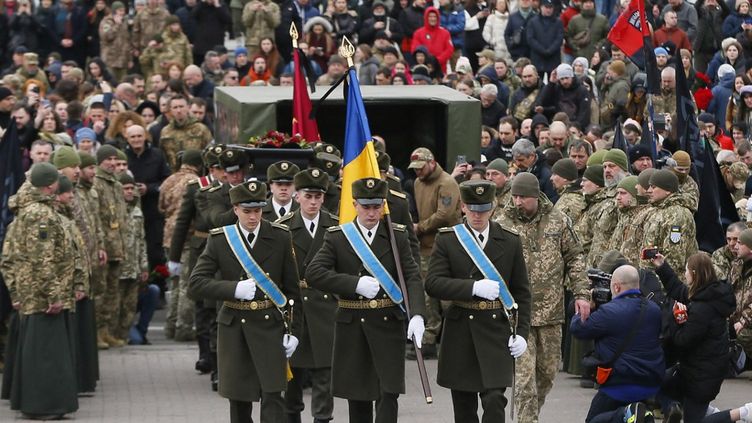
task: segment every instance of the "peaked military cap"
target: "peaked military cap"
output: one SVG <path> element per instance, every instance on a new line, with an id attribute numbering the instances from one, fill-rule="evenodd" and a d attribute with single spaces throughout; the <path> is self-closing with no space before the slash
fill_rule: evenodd
<path id="1" fill-rule="evenodd" d="M 373 205 L 382 204 L 387 197 L 388 191 L 388 184 L 380 179 L 374 178 L 363 178 L 352 183 L 352 196 L 360 205 Z"/>
<path id="2" fill-rule="evenodd" d="M 287 161 L 280 161 L 270 165 L 267 169 L 267 182 L 292 182 L 295 176 L 300 170 L 298 166 L 291 162 Z"/>
<path id="3" fill-rule="evenodd" d="M 219 157 L 226 148 L 226 146 L 222 144 L 214 144 L 216 145 L 211 145 L 206 148 L 203 153 L 203 157 L 204 163 L 207 168 L 220 167 Z"/>
<path id="4" fill-rule="evenodd" d="M 476 212 L 486 212 L 493 209 L 493 203 L 495 198 L 496 188 L 493 182 L 486 180 L 471 180 L 460 183 L 460 194 L 462 202 L 466 205 L 469 210 Z"/>
<path id="5" fill-rule="evenodd" d="M 387 153 L 383 152 L 379 152 L 377 151 L 376 153 L 378 165 L 380 171 L 388 171 L 391 163 L 391 159 L 389 155 Z"/>
<path id="6" fill-rule="evenodd" d="M 342 153 L 337 147 L 332 144 L 322 142 L 314 146 L 314 153 L 325 153 L 332 154 L 340 158 L 342 157 Z"/>
<path id="7" fill-rule="evenodd" d="M 311 162 L 311 167 L 315 167 L 323 170 L 330 176 L 334 178 L 339 178 L 339 171 L 341 167 L 341 159 L 336 155 L 329 153 L 321 152 L 316 154 L 314 158 Z"/>
<path id="8" fill-rule="evenodd" d="M 241 169 L 247 165 L 247 158 L 246 154 L 242 150 L 227 148 L 220 153 L 219 158 L 219 163 L 221 168 L 228 172 L 233 172 L 237 171 Z"/>
<path id="9" fill-rule="evenodd" d="M 298 172 L 294 177 L 294 185 L 296 190 L 299 190 L 315 192 L 326 192 L 329 182 L 328 174 L 325 172 L 317 168 L 312 168 Z"/>
<path id="10" fill-rule="evenodd" d="M 260 208 L 266 206 L 267 202 L 266 201 L 267 191 L 266 186 L 264 183 L 257 180 L 250 180 L 252 181 L 245 182 L 230 189 L 229 193 L 231 202 L 234 205 L 247 208 Z"/>

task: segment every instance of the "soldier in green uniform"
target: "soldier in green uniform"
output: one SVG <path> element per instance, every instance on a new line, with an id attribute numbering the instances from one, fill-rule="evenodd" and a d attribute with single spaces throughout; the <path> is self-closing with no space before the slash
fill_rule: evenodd
<path id="1" fill-rule="evenodd" d="M 213 137 L 208 128 L 202 123 L 189 116 L 187 99 L 180 95 L 170 98 L 169 104 L 171 115 L 171 119 L 169 124 L 163 128 L 160 134 L 160 146 L 165 153 L 165 157 L 171 169 L 177 170 L 177 154 L 181 151 L 189 149 L 195 149 L 202 150 L 209 144 Z"/>
<path id="2" fill-rule="evenodd" d="M 298 208 L 298 204 L 293 200 L 293 195 L 294 187 L 293 182 L 294 176 L 301 170 L 298 166 L 288 161 L 280 161 L 270 165 L 267 169 L 267 181 L 271 195 L 270 201 L 268 201 L 262 212 L 262 217 L 269 221 L 275 221 L 284 216 L 289 212 L 294 211 Z"/>
<path id="3" fill-rule="evenodd" d="M 509 167 L 507 161 L 501 158 L 497 158 L 490 162 L 486 168 L 486 179 L 494 183 L 495 187 L 495 193 L 496 197 L 494 215 L 502 210 L 503 208 L 511 198 L 510 192 L 511 184 L 511 180 L 509 176 Z"/>
<path id="4" fill-rule="evenodd" d="M 220 168 L 224 170 L 224 183 L 213 187 L 209 189 L 207 194 L 198 205 L 206 211 L 208 220 L 212 227 L 219 227 L 235 223 L 237 219 L 232 206 L 229 195 L 229 190 L 233 187 L 241 184 L 244 182 L 248 164 L 248 158 L 242 150 L 227 148 L 220 153 L 219 158 L 219 162 Z"/>
<path id="5" fill-rule="evenodd" d="M 305 370 L 309 370 L 312 386 L 311 413 L 316 423 L 332 420 L 333 406 L 333 398 L 330 391 L 332 356 L 337 301 L 333 296 L 308 286 L 304 278 L 300 283 L 302 301 L 301 306 L 302 312 L 296 316 L 301 319 L 300 345 L 291 361 L 293 376 L 288 385 L 285 397 L 289 422 L 301 422 L 301 413 L 304 408 L 301 375 Z M 301 205 L 298 209 L 283 216 L 276 222 L 286 225 L 291 233 L 299 275 L 305 275 L 306 268 L 323 244 L 324 235 L 329 228 L 338 225 L 338 217 L 322 209 L 325 192 L 329 183 L 327 173 L 317 168 L 312 168 L 297 173 L 294 177 L 294 184 L 297 194 L 295 201 Z"/>
<path id="6" fill-rule="evenodd" d="M 736 258 L 736 250 L 740 235 L 743 230 L 747 229 L 746 222 L 735 222 L 728 226 L 726 233 L 726 244 L 713 252 L 712 259 L 713 267 L 719 279 L 729 280 L 729 276 L 733 263 Z"/>
<path id="7" fill-rule="evenodd" d="M 252 402 L 261 400 L 261 421 L 280 423 L 285 421 L 285 407 L 282 392 L 286 387 L 287 360 L 298 345 L 297 328 L 292 327 L 292 334 L 284 332 L 286 324 L 282 309 L 289 299 L 299 304 L 299 279 L 290 233 L 286 226 L 265 221 L 261 217 L 261 210 L 266 202 L 266 186 L 258 181 L 249 181 L 233 187 L 229 193 L 238 222 L 211 231 L 205 250 L 199 258 L 191 276 L 190 290 L 193 296 L 211 300 L 224 301 L 218 313 L 218 346 L 219 394 L 230 400 L 231 419 L 232 423 L 251 422 Z"/>
<path id="8" fill-rule="evenodd" d="M 531 294 L 521 241 L 517 234 L 490 220 L 494 207 L 496 185 L 489 181 L 467 181 L 460 184 L 461 206 L 466 218 L 463 228 L 472 235 L 471 241 L 479 245 L 479 251 L 503 279 L 492 280 L 480 270 L 452 227 L 440 229 L 434 245 L 425 285 L 428 295 L 453 302 L 445 314 L 444 335 L 450 342 L 441 342 L 437 378 L 439 385 L 451 389 L 455 423 L 477 421 L 478 395 L 483 407 L 483 422 L 504 422 L 507 401 L 504 395 L 505 388 L 513 386 L 514 360 L 525 351 L 529 331 L 531 307 Z M 500 284 L 504 284 L 518 306 L 517 317 L 510 322 L 500 299 Z M 514 337 L 512 332 L 513 325 L 517 329 Z"/>
<path id="9" fill-rule="evenodd" d="M 585 208 L 573 226 L 586 256 L 589 252 L 592 245 L 596 223 L 610 206 L 607 201 L 612 200 L 608 195 L 605 184 L 602 165 L 598 164 L 593 165 L 588 165 L 583 175 L 581 184 L 583 193 L 585 198 Z M 591 158 L 596 157 L 594 154 Z"/>
<path id="10" fill-rule="evenodd" d="M 566 158 L 557 161 L 552 167 L 552 173 L 551 180 L 559 195 L 559 198 L 554 205 L 554 209 L 562 211 L 566 215 L 575 223 L 586 207 L 585 198 L 582 192 L 581 182 L 575 162 L 572 159 Z"/>
<path id="11" fill-rule="evenodd" d="M 647 197 L 638 194 L 638 188 L 639 180 L 637 176 L 630 176 L 620 181 L 616 190 L 616 201 L 618 212 L 618 221 L 613 233 L 606 248 L 606 251 L 615 250 L 619 251 L 630 263 L 639 263 L 642 247 L 643 230 L 646 218 L 642 213 L 648 208 Z"/>
<path id="12" fill-rule="evenodd" d="M 306 270 L 307 284 L 324 292 L 337 295 L 338 299 L 332 373 L 332 395 L 349 400 L 349 421 L 354 423 L 373 422 L 374 404 L 376 400 L 376 421 L 385 423 L 398 421 L 398 395 L 405 392 L 405 313 L 399 303 L 408 293 L 410 307 L 413 314 L 408 326 L 408 339 L 414 338 L 419 348 L 424 330 L 425 299 L 419 269 L 409 250 L 409 241 L 403 225 L 393 225 L 393 232 L 386 227 L 382 214 L 388 191 L 388 183 L 374 178 L 365 178 L 354 182 L 352 189 L 357 218 L 347 224 L 330 228 L 324 239 L 324 244 Z M 390 243 L 390 231 L 394 235 L 408 292 L 403 294 L 397 283 L 397 266 Z M 367 271 L 363 260 L 369 263 Z"/>
<path id="13" fill-rule="evenodd" d="M 688 153 L 681 150 L 677 150 L 672 157 L 675 165 L 669 167 L 676 175 L 679 180 L 679 195 L 683 200 L 683 204 L 693 213 L 697 212 L 699 201 L 699 188 L 697 182 L 689 175 L 691 168 L 691 159 Z"/>
<path id="14" fill-rule="evenodd" d="M 329 177 L 329 185 L 325 194 L 323 207 L 331 213 L 338 215 L 339 211 L 339 205 L 341 194 L 340 176 L 341 162 L 341 158 L 334 154 L 323 152 L 317 152 L 311 163 L 310 167 L 316 167 L 325 171 Z"/>
<path id="15" fill-rule="evenodd" d="M 729 318 L 729 322 L 733 327 L 737 340 L 744 349 L 748 356 L 752 353 L 752 229 L 746 229 L 739 234 L 736 252 L 737 260 L 734 261 L 729 276 L 728 281 L 733 287 L 736 300 L 736 307 L 735 311 Z"/>
<path id="16" fill-rule="evenodd" d="M 420 245 L 414 230 L 406 193 L 392 189 L 388 171 L 390 167 L 391 159 L 387 153 L 380 153 L 376 156 L 382 180 L 386 181 L 390 187 L 387 197 L 387 203 L 392 223 L 405 225 L 407 231 L 413 256 L 417 264 L 420 260 Z"/>

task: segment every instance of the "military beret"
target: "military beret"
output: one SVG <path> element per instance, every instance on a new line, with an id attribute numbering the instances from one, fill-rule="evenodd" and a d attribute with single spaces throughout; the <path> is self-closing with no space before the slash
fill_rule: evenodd
<path id="1" fill-rule="evenodd" d="M 227 148 L 220 153 L 218 158 L 220 167 L 227 172 L 234 172 L 238 171 L 242 169 L 246 166 L 247 162 L 247 157 L 244 151 L 236 149 L 231 148 Z"/>
<path id="2" fill-rule="evenodd" d="M 114 156 L 117 157 L 118 155 L 118 150 L 114 147 L 110 145 L 103 145 L 96 151 L 97 164 L 100 164 L 106 160 Z"/>
<path id="3" fill-rule="evenodd" d="M 387 172 L 389 169 L 391 163 L 391 159 L 389 155 L 386 153 L 377 151 L 376 153 L 379 170 L 382 171 Z"/>
<path id="4" fill-rule="evenodd" d="M 234 205 L 247 208 L 260 208 L 266 206 L 267 189 L 265 184 L 256 180 L 250 180 L 252 181 L 245 182 L 230 189 L 229 193 L 231 202 Z"/>
<path id="5" fill-rule="evenodd" d="M 325 153 L 332 154 L 340 158 L 342 157 L 342 153 L 337 147 L 332 144 L 322 142 L 315 145 L 314 148 L 314 153 Z"/>
<path id="6" fill-rule="evenodd" d="M 313 168 L 300 171 L 294 177 L 294 185 L 296 190 L 310 191 L 315 192 L 326 192 L 329 182 L 328 174 L 317 168 Z"/>
<path id="7" fill-rule="evenodd" d="M 630 193 L 633 197 L 637 198 L 638 194 L 636 188 L 639 182 L 638 176 L 630 175 L 620 181 L 617 187 L 625 190 Z"/>
<path id="8" fill-rule="evenodd" d="M 748 248 L 752 249 L 752 229 L 745 229 L 740 233 L 739 238 L 738 237 L 739 241 L 740 242 Z"/>
<path id="9" fill-rule="evenodd" d="M 492 210 L 494 206 L 496 188 L 493 182 L 486 180 L 468 180 L 470 181 L 465 181 L 460 184 L 460 193 L 462 201 L 470 211 L 479 212 L 486 212 Z"/>
<path id="10" fill-rule="evenodd" d="M 575 162 L 571 159 L 566 158 L 556 161 L 552 167 L 552 172 L 557 175 L 566 180 L 570 181 L 574 181 L 578 179 L 578 171 Z"/>
<path id="11" fill-rule="evenodd" d="M 52 159 L 53 164 L 55 165 L 57 169 L 61 169 L 69 167 L 79 167 L 81 164 L 81 160 L 79 156 L 73 148 L 69 146 L 62 146 L 56 150 Z"/>
<path id="12" fill-rule="evenodd" d="M 672 157 L 676 162 L 677 166 L 687 168 L 691 167 L 691 159 L 689 155 L 686 151 L 681 150 L 677 150 Z"/>
<path id="13" fill-rule="evenodd" d="M 73 191 L 73 184 L 70 179 L 63 175 L 59 175 L 59 182 L 57 194 L 61 194 Z"/>
<path id="14" fill-rule="evenodd" d="M 596 165 L 602 165 L 603 163 L 603 159 L 607 152 L 607 150 L 599 150 L 590 155 L 586 164 L 587 166 Z"/>
<path id="15" fill-rule="evenodd" d="M 183 150 L 181 160 L 182 164 L 192 166 L 200 169 L 203 165 L 203 161 L 201 155 L 201 151 L 194 149 Z"/>
<path id="16" fill-rule="evenodd" d="M 39 188 L 44 187 L 49 187 L 59 180 L 59 174 L 57 169 L 51 163 L 43 162 L 32 165 L 31 169 L 30 180 L 32 185 Z"/>
<path id="17" fill-rule="evenodd" d="M 651 176 L 658 170 L 654 168 L 649 168 L 644 170 L 638 175 L 638 181 L 640 186 L 645 190 L 649 188 Z"/>
<path id="18" fill-rule="evenodd" d="M 509 166 L 505 159 L 497 158 L 492 161 L 487 165 L 486 170 L 495 170 L 500 172 L 508 176 L 509 174 Z"/>
<path id="19" fill-rule="evenodd" d="M 315 156 L 311 163 L 311 167 L 315 167 L 324 170 L 331 178 L 335 179 L 339 177 L 339 171 L 341 167 L 341 159 L 336 155 L 330 153 L 320 152 L 315 154 Z"/>
<path id="20" fill-rule="evenodd" d="M 288 161 L 281 161 L 274 163 L 267 168 L 267 182 L 291 182 L 294 180 L 294 176 L 300 171 L 299 167 L 293 163 Z"/>
<path id="21" fill-rule="evenodd" d="M 538 197 L 540 193 L 540 189 L 539 182 L 536 176 L 528 172 L 523 172 L 516 175 L 513 179 L 511 189 L 511 194 L 514 195 L 526 197 Z"/>
<path id="22" fill-rule="evenodd" d="M 616 148 L 612 148 L 604 155 L 603 159 L 603 163 L 610 162 L 615 164 L 623 170 L 628 172 L 629 166 L 628 159 L 626 154 L 623 150 Z"/>
<path id="23" fill-rule="evenodd" d="M 679 182 L 678 177 L 671 171 L 666 169 L 662 169 L 655 172 L 650 178 L 649 184 L 656 187 L 663 189 L 672 193 L 679 191 Z"/>
<path id="24" fill-rule="evenodd" d="M 598 165 L 587 166 L 587 167 L 583 175 L 583 178 L 591 182 L 592 182 L 601 187 L 605 187 L 605 183 L 603 171 L 603 166 L 598 164 Z"/>
<path id="25" fill-rule="evenodd" d="M 123 173 L 119 175 L 118 180 L 119 178 L 119 181 L 122 185 L 135 184 L 135 180 L 131 174 L 127 172 L 123 172 Z"/>
<path id="26" fill-rule="evenodd" d="M 374 178 L 365 178 L 354 181 L 352 184 L 352 196 L 355 201 L 362 205 L 373 205 L 382 204 L 387 197 L 388 191 L 388 184 L 380 179 Z"/>
<path id="27" fill-rule="evenodd" d="M 80 166 L 81 168 L 85 168 L 97 164 L 96 159 L 90 154 L 79 150 L 78 154 L 80 159 Z"/>

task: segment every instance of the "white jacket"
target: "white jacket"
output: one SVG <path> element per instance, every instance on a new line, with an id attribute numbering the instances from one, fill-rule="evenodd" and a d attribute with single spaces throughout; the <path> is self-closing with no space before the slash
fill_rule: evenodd
<path id="1" fill-rule="evenodd" d="M 494 50 L 497 57 L 501 57 L 509 61 L 511 60 L 511 56 L 507 48 L 504 36 L 505 29 L 507 25 L 509 17 L 509 13 L 501 13 L 495 10 L 494 13 L 487 18 L 483 30 L 483 38 Z"/>

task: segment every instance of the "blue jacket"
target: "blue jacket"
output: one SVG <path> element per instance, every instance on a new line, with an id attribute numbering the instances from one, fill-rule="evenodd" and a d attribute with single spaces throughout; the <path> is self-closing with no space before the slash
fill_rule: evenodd
<path id="1" fill-rule="evenodd" d="M 455 49 L 460 49 L 464 48 L 465 20 L 465 16 L 464 9 L 460 6 L 453 6 L 450 11 L 443 7 L 439 8 L 440 16 L 440 26 L 448 30 L 451 35 L 451 39 Z"/>
<path id="2" fill-rule="evenodd" d="M 526 40 L 526 27 L 530 20 L 535 15 L 532 11 L 526 20 L 519 11 L 517 11 L 509 16 L 507 25 L 505 29 L 504 36 L 507 48 L 513 60 L 517 60 L 521 57 L 530 57 L 530 49 Z"/>
<path id="3" fill-rule="evenodd" d="M 722 128 L 725 124 L 727 106 L 733 92 L 735 76 L 734 74 L 726 74 L 712 90 L 713 97 L 708 107 L 707 112 L 715 115 L 717 121 Z"/>
<path id="4" fill-rule="evenodd" d="M 660 339 L 662 324 L 661 310 L 658 305 L 642 296 L 638 288 L 624 292 L 599 308 L 583 323 L 578 315 L 573 316 L 570 326 L 571 334 L 579 339 L 591 339 L 595 341 L 595 351 L 598 357 L 605 362 L 613 357 L 637 321 L 640 311 L 640 303 L 644 300 L 647 306 L 637 333 L 613 366 L 613 371 L 607 382 L 599 388 L 606 394 L 614 399 L 627 402 L 642 400 L 653 395 L 658 391 L 665 372 L 664 357 Z"/>
<path id="5" fill-rule="evenodd" d="M 552 16 L 535 15 L 529 21 L 525 30 L 527 43 L 530 47 L 530 54 L 529 58 L 540 74 L 549 73 L 557 67 L 561 62 L 561 55 L 560 53 L 564 35 L 564 31 L 562 22 L 559 18 Z"/>
<path id="6" fill-rule="evenodd" d="M 742 32 L 741 24 L 742 24 L 745 18 L 749 17 L 749 15 L 743 15 L 737 12 L 735 12 L 728 15 L 723 22 L 722 29 L 722 33 L 724 38 L 735 38 L 738 33 Z"/>
<path id="7" fill-rule="evenodd" d="M 477 79 L 480 81 L 480 77 L 483 76 L 489 79 L 493 84 L 497 86 L 498 91 L 497 94 L 497 98 L 504 107 L 505 111 L 509 103 L 510 91 L 509 87 L 498 79 L 495 69 L 491 66 L 487 66 L 478 73 Z"/>

